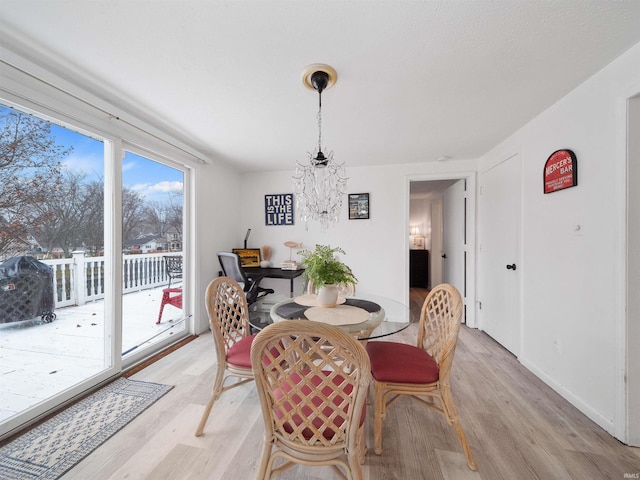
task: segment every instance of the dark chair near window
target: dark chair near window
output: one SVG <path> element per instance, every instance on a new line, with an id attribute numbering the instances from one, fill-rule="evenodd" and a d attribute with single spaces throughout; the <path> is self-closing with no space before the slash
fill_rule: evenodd
<path id="1" fill-rule="evenodd" d="M 240 258 L 238 254 L 229 252 L 218 252 L 218 256 L 223 272 L 225 276 L 233 279 L 241 285 L 246 296 L 248 305 L 251 305 L 269 294 L 274 293 L 274 290 L 260 287 L 259 283 L 262 277 L 256 278 L 252 278 L 248 277 L 241 264 Z"/>
<path id="2" fill-rule="evenodd" d="M 182 309 L 182 288 L 178 287 L 171 288 L 171 284 L 174 279 L 182 279 L 182 273 L 183 257 L 180 255 L 167 255 L 163 257 L 165 264 L 165 269 L 166 275 L 169 279 L 169 283 L 167 288 L 163 289 L 163 294 L 158 318 L 156 324 L 160 324 L 164 308 L 168 304 L 180 309 Z"/>
<path id="3" fill-rule="evenodd" d="M 165 266 L 165 270 L 166 274 L 169 279 L 169 283 L 167 288 L 171 288 L 171 282 L 175 279 L 182 279 L 183 269 L 183 257 L 180 255 L 164 255 Z"/>

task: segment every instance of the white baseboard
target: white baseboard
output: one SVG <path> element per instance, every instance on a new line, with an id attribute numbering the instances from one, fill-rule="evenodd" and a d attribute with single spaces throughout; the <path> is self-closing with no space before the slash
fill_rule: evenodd
<path id="1" fill-rule="evenodd" d="M 519 357 L 518 360 L 523 366 L 529 370 L 580 411 L 610 434 L 615 437 L 615 432 L 613 419 L 607 418 L 595 410 L 582 399 L 566 388 L 525 358 Z"/>

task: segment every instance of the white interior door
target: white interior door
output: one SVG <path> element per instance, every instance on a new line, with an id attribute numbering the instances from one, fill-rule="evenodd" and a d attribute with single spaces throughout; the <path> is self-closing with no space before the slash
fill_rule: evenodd
<path id="1" fill-rule="evenodd" d="M 627 139 L 627 176 L 628 180 L 627 195 L 627 313 L 626 349 L 627 355 L 626 367 L 627 395 L 627 420 L 628 444 L 635 446 L 640 446 L 640 409 L 631 407 L 640 404 L 640 349 L 637 344 L 640 337 L 640 296 L 640 251 L 637 247 L 640 243 L 640 191 L 632 180 L 640 178 L 640 94 L 629 100 Z"/>
<path id="2" fill-rule="evenodd" d="M 443 281 L 456 287 L 464 298 L 465 294 L 465 192 L 465 180 L 460 180 L 445 191 L 443 197 L 443 254 L 445 255 L 443 263 Z"/>
<path id="3" fill-rule="evenodd" d="M 430 289 L 443 282 L 443 261 L 442 257 L 443 251 L 442 239 L 443 235 L 442 230 L 442 226 L 443 208 L 441 199 L 432 203 L 431 220 L 431 247 L 429 263 L 430 263 Z"/>
<path id="4" fill-rule="evenodd" d="M 520 317 L 520 249 L 521 161 L 519 155 L 515 155 L 480 175 L 479 216 L 479 281 L 478 286 L 479 312 L 479 326 L 483 330 L 515 355 L 519 355 Z"/>

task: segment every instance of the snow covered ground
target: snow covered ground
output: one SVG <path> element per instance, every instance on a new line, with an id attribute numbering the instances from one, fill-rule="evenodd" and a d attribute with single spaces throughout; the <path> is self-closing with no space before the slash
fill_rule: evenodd
<path id="1" fill-rule="evenodd" d="M 50 323 L 42 323 L 39 319 L 0 325 L 0 421 L 5 419 L 103 370 L 105 361 L 105 348 L 104 301 L 100 300 L 83 305 L 60 308 L 55 311 L 57 319 Z M 139 348 L 181 332 L 185 325 L 185 321 L 172 327 L 173 323 L 182 317 L 180 310 L 170 305 L 165 306 L 161 325 L 156 325 L 162 294 L 162 288 L 157 288 L 123 295 L 123 352 Z"/>

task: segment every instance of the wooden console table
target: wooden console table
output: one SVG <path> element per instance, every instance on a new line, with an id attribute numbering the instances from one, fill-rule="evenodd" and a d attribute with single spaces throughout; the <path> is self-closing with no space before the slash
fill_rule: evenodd
<path id="1" fill-rule="evenodd" d="M 412 249 L 410 252 L 410 287 L 429 288 L 429 250 L 422 250 Z"/>

